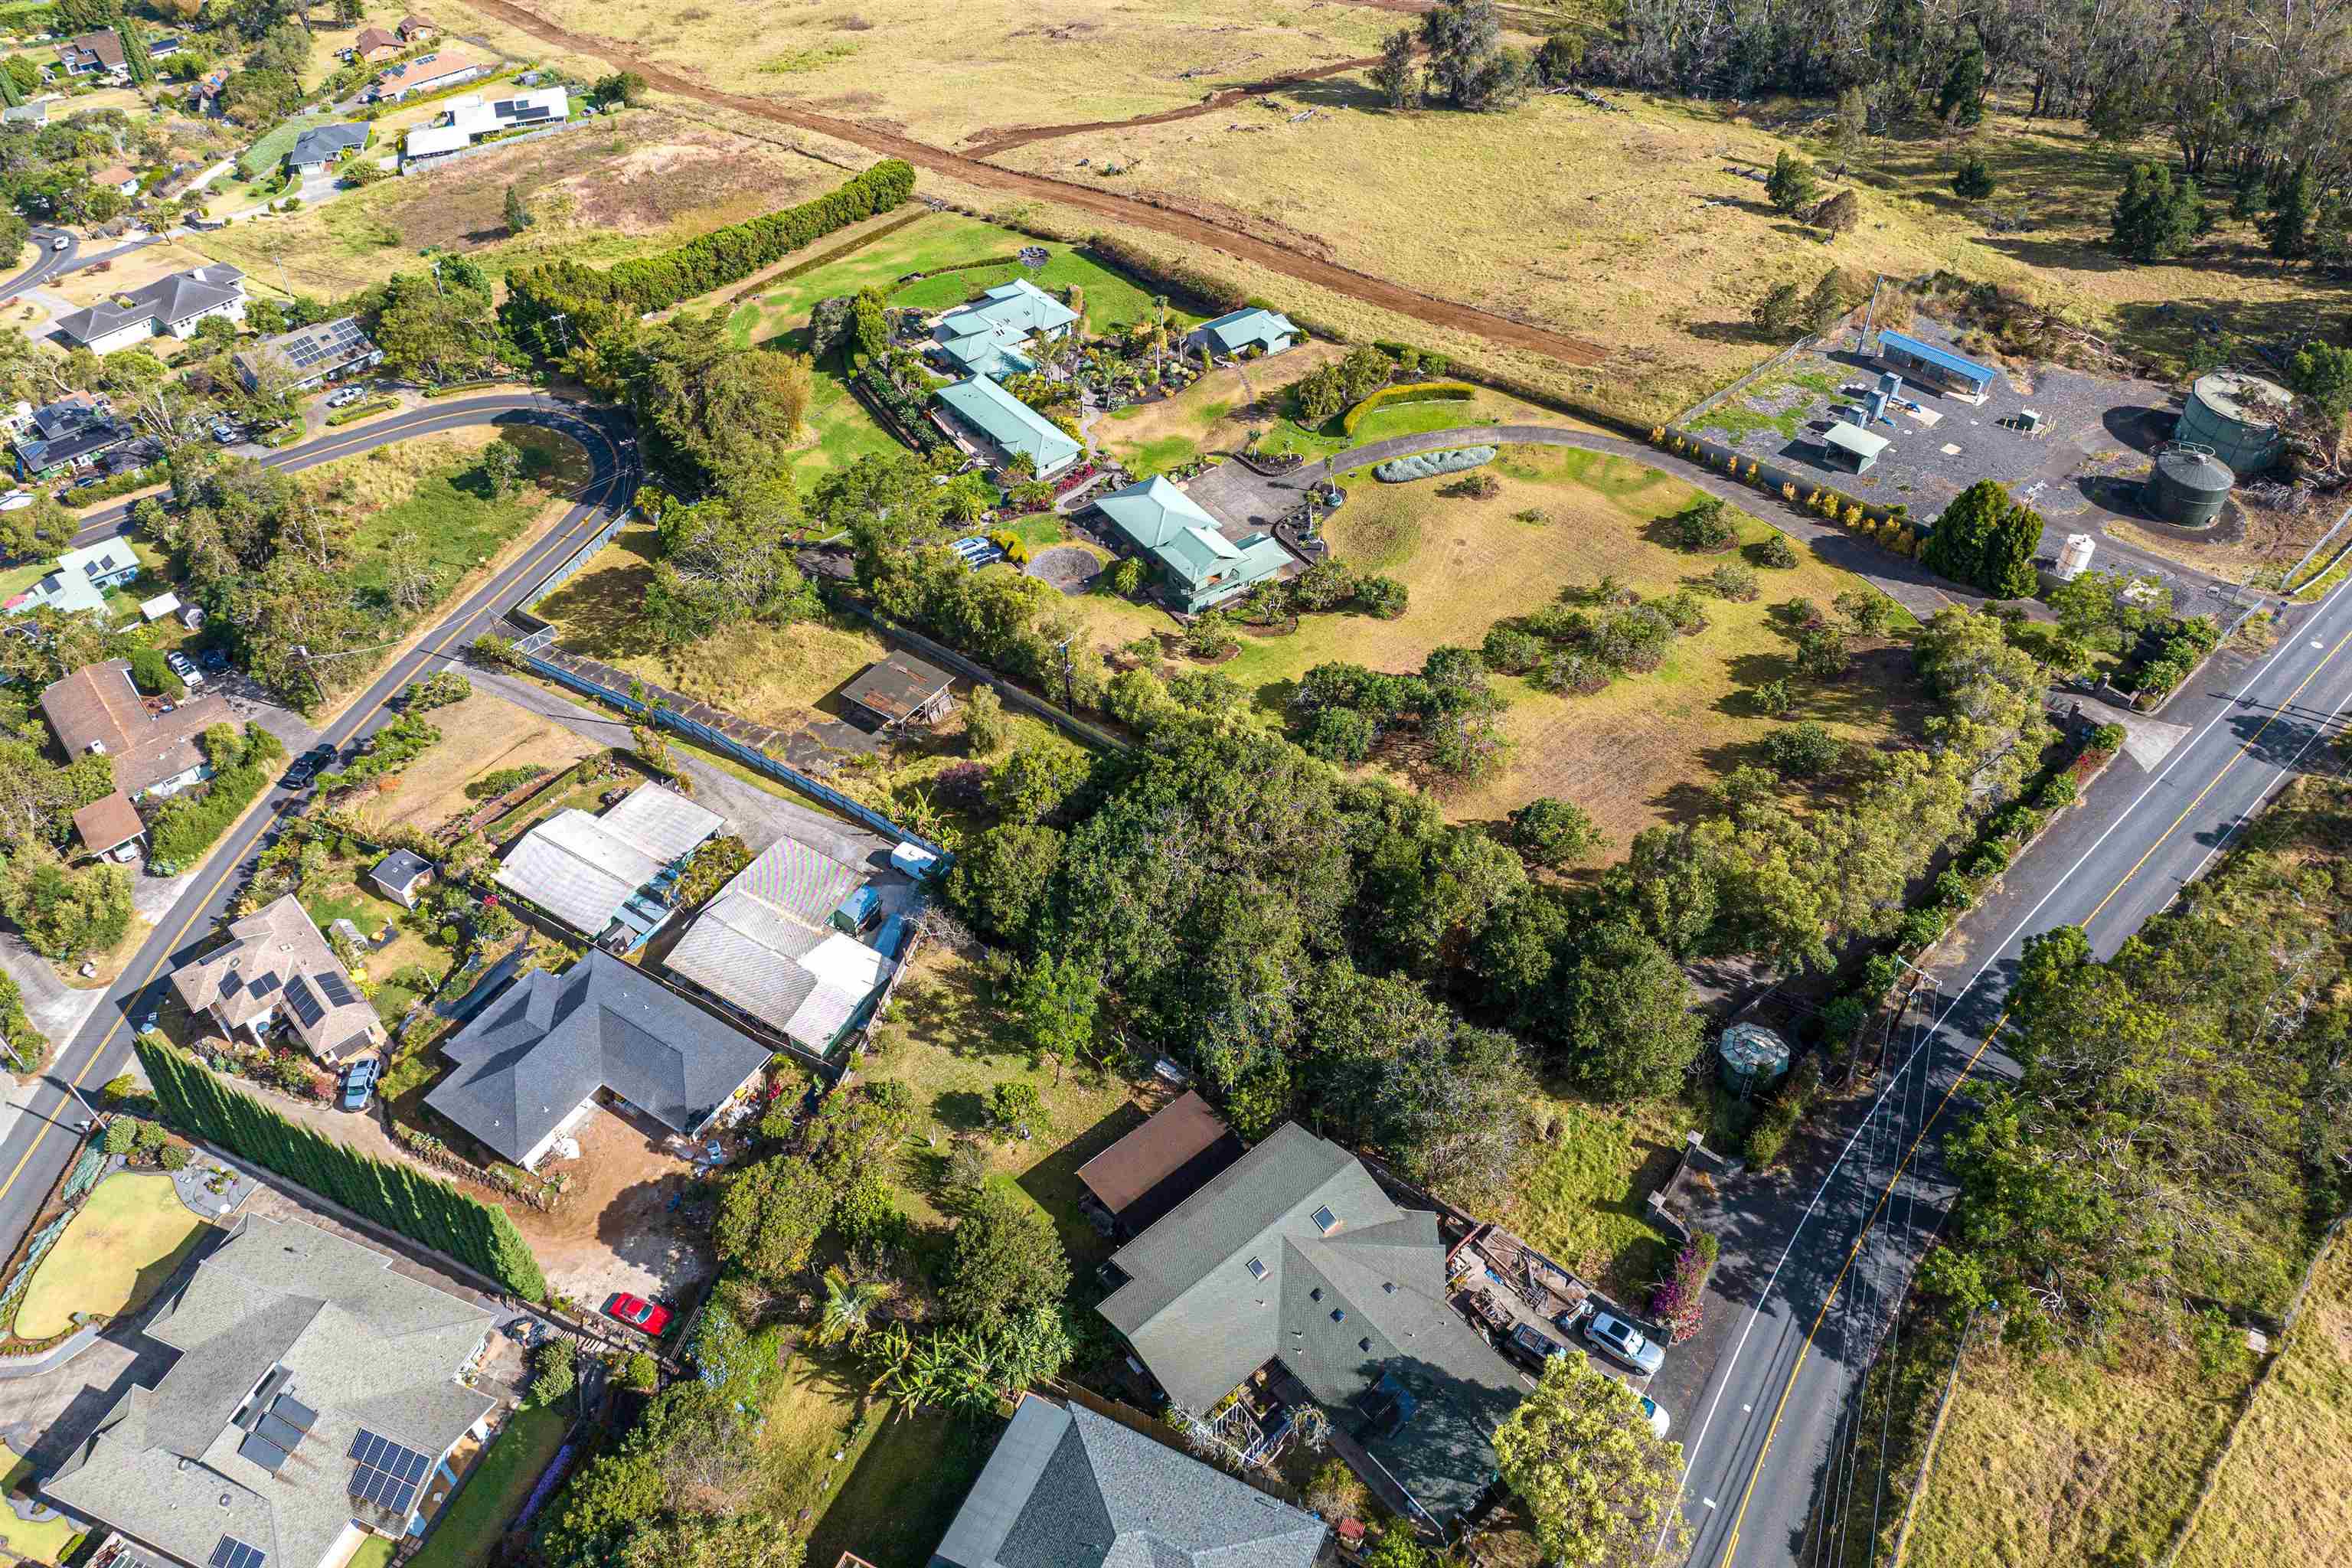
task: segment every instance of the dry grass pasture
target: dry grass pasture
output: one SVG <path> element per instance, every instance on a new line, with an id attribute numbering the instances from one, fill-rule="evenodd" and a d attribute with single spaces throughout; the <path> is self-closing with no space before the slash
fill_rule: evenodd
<path id="1" fill-rule="evenodd" d="M 2317 1267 L 2302 1316 L 2280 1352 L 2284 1358 L 2257 1394 L 2178 1562 L 2181 1568 L 2274 1568 L 2290 1563 L 2315 1568 L 2340 1568 L 2352 1562 L 2352 1243 L 2339 1237 Z"/>
<path id="2" fill-rule="evenodd" d="M 173 273 L 205 265 L 208 258 L 183 241 L 167 240 L 115 258 L 102 270 L 86 268 L 70 273 L 45 286 L 78 307 L 86 307 L 115 295 L 136 289 Z M 161 347 L 174 347 L 167 342 Z"/>
<path id="3" fill-rule="evenodd" d="M 426 829 L 479 804 L 467 797 L 464 786 L 489 773 L 530 765 L 558 771 L 601 749 L 560 725 L 487 692 L 480 691 L 460 702 L 431 711 L 425 717 L 441 731 L 442 739 L 399 774 L 399 789 L 392 795 L 376 795 L 364 810 L 379 823 Z"/>

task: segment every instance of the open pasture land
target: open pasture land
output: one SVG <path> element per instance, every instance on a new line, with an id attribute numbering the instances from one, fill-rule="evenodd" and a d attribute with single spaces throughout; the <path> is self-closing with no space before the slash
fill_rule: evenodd
<path id="1" fill-rule="evenodd" d="M 366 809 L 376 822 L 429 830 L 452 816 L 480 805 L 467 795 L 466 786 L 488 773 L 531 765 L 557 772 L 601 749 L 551 721 L 520 708 L 484 690 L 459 702 L 425 714 L 443 738 L 401 773 L 398 792 L 376 795 Z"/>
<path id="2" fill-rule="evenodd" d="M 764 140 L 732 134 L 676 114 L 647 109 L 602 123 L 356 190 L 299 213 L 244 222 L 192 237 L 188 244 L 247 269 L 255 284 L 275 290 L 283 279 L 298 292 L 337 295 L 366 288 L 399 270 L 418 268 L 418 252 L 432 246 L 466 255 L 499 275 L 559 256 L 595 265 L 611 264 L 806 198 L 841 183 L 842 172 Z M 505 228 L 504 198 L 509 184 L 525 195 L 538 221 L 519 239 Z"/>

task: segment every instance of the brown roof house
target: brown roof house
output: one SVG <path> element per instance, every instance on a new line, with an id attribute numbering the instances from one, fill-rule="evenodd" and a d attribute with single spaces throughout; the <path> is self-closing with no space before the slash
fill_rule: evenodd
<path id="1" fill-rule="evenodd" d="M 412 14 L 404 17 L 395 29 L 401 40 L 409 45 L 430 41 L 439 37 L 442 30 L 439 25 L 432 19 L 420 14 Z"/>
<path id="2" fill-rule="evenodd" d="M 242 1030 L 258 1045 L 274 1024 L 283 1021 L 316 1058 L 337 1066 L 381 1045 L 385 1035 L 372 1005 L 360 995 L 326 939 L 291 893 L 229 926 L 230 943 L 173 972 L 173 988 L 191 1012 L 207 1012 L 225 1032 Z"/>
<path id="3" fill-rule="evenodd" d="M 207 727 L 232 720 L 224 699 L 215 695 L 192 697 L 166 713 L 160 700 L 144 699 L 132 685 L 128 660 L 119 658 L 84 667 L 46 688 L 39 698 L 42 710 L 59 744 L 70 759 L 95 752 L 111 757 L 115 784 L 131 801 L 172 795 L 208 777 L 212 770 L 197 740 Z"/>
<path id="4" fill-rule="evenodd" d="M 404 47 L 400 37 L 379 27 L 371 26 L 360 32 L 352 47 L 352 56 L 365 63 L 379 63 L 392 58 L 400 53 Z"/>
<path id="5" fill-rule="evenodd" d="M 57 44 L 54 51 L 70 77 L 78 77 L 100 74 L 128 77 L 128 67 L 121 39 L 117 32 L 110 28 L 86 33 Z"/>
<path id="6" fill-rule="evenodd" d="M 89 854 L 127 861 L 136 857 L 136 846 L 146 828 L 128 796 L 119 790 L 76 811 L 73 817 L 78 835 Z"/>
<path id="7" fill-rule="evenodd" d="M 1195 1091 L 1187 1091 L 1078 1168 L 1077 1178 L 1122 1240 L 1136 1237 L 1242 1156 L 1244 1147 Z"/>

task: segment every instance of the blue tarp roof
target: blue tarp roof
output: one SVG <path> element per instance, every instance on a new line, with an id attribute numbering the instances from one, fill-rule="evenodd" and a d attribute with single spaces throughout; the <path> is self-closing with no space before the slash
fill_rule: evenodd
<path id="1" fill-rule="evenodd" d="M 1998 374 L 1992 368 L 1927 342 L 1893 331 L 1882 330 L 1880 335 L 1882 351 L 1892 347 L 1980 384 L 1989 384 Z"/>

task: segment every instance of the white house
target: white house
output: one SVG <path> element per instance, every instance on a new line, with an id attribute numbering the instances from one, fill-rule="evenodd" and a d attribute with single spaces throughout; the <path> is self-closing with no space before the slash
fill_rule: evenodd
<path id="1" fill-rule="evenodd" d="M 217 316 L 240 324 L 245 316 L 246 298 L 242 271 L 226 264 L 214 263 L 169 276 L 132 291 L 59 318 L 54 332 L 68 347 L 85 347 L 101 355 L 165 334 L 183 340 L 192 337 L 200 322 Z"/>
<path id="2" fill-rule="evenodd" d="M 471 93 L 451 100 L 447 113 L 434 124 L 410 131 L 404 144 L 404 158 L 415 162 L 456 152 L 487 136 L 508 131 L 537 128 L 564 122 L 570 116 L 568 91 L 561 86 L 494 98 Z"/>

